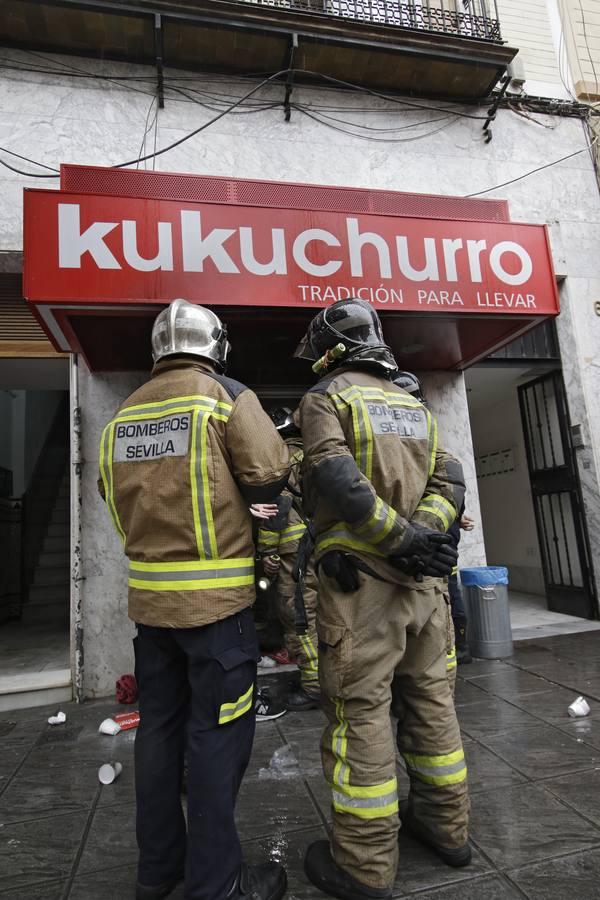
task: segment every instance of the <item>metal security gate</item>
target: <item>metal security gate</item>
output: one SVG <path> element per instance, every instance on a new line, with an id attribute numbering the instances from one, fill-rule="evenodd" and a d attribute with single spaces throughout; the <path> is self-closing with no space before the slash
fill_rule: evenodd
<path id="1" fill-rule="evenodd" d="M 589 548 L 583 512 L 562 374 L 557 371 L 520 386 L 518 390 L 532 492 L 549 609 L 557 612 L 594 619 L 593 591 L 589 563 Z"/>

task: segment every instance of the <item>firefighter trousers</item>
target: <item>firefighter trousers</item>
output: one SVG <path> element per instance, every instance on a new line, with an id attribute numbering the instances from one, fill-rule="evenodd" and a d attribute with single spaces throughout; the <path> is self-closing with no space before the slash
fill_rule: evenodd
<path id="1" fill-rule="evenodd" d="M 323 707 L 329 721 L 321 741 L 323 771 L 332 789 L 333 811 L 332 851 L 336 863 L 365 885 L 381 889 L 389 888 L 394 880 L 398 862 L 398 802 L 396 768 L 396 750 L 390 712 L 398 719 L 397 744 L 410 778 L 409 802 L 414 816 L 444 848 L 458 848 L 467 840 L 468 808 L 467 773 L 447 670 L 448 648 L 447 610 L 441 587 L 433 580 L 405 585 L 383 582 L 359 572 L 360 587 L 356 592 L 345 594 L 320 569 L 319 578 L 319 665 Z"/>
<path id="2" fill-rule="evenodd" d="M 136 674 L 139 686 L 140 725 L 135 737 L 135 778 L 137 809 L 137 836 L 139 849 L 138 882 L 150 886 L 165 884 L 185 868 L 185 900 L 225 900 L 240 867 L 242 854 L 234 818 L 235 801 L 251 752 L 255 726 L 254 699 L 258 645 L 250 609 L 203 627 L 182 629 L 139 626 L 136 647 Z M 181 803 L 181 791 L 184 755 L 187 760 L 187 827 Z"/>
<path id="3" fill-rule="evenodd" d="M 296 634 L 295 619 L 295 597 L 296 585 L 292 573 L 296 556 L 286 554 L 281 556 L 280 568 L 276 587 L 277 591 L 278 615 L 284 630 L 285 645 L 291 657 L 296 659 L 300 673 L 301 685 L 308 694 L 319 694 L 318 659 L 318 644 L 316 628 L 317 598 L 318 581 L 312 565 L 308 566 L 304 583 L 303 597 L 308 625 L 306 632 L 300 635 Z"/>

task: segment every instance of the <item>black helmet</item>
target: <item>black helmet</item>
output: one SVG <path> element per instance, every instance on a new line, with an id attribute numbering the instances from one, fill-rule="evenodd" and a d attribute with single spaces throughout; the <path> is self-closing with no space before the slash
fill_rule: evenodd
<path id="1" fill-rule="evenodd" d="M 298 429 L 294 421 L 294 415 L 292 410 L 288 407 L 279 407 L 270 411 L 269 415 L 275 426 L 282 436 L 297 432 Z"/>
<path id="2" fill-rule="evenodd" d="M 342 365 L 348 362 L 379 366 L 389 373 L 397 367 L 389 347 L 385 344 L 379 317 L 367 301 L 351 298 L 346 300 L 339 301 L 320 311 L 311 322 L 305 335 L 295 351 L 295 356 L 319 363 L 319 367 L 313 366 L 314 371 L 322 371 Z"/>
<path id="3" fill-rule="evenodd" d="M 392 382 L 410 394 L 416 399 L 422 403 L 426 402 L 420 381 L 414 374 L 406 371 L 398 371 L 391 376 Z"/>

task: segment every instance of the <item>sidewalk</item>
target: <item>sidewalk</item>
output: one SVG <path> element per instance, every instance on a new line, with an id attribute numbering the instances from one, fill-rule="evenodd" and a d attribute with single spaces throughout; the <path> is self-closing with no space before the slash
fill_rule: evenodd
<path id="1" fill-rule="evenodd" d="M 452 870 L 408 837 L 401 837 L 401 858 L 394 896 L 436 900 L 504 900 L 527 897 L 533 900 L 594 900 L 600 893 L 600 634 L 590 632 L 519 643 L 510 662 L 480 661 L 459 669 L 457 708 L 464 736 L 472 796 L 472 838 L 475 850 L 471 868 Z M 0 900 L 130 900 L 134 895 L 136 849 L 134 828 L 133 731 L 109 737 L 97 733 L 100 721 L 117 710 L 113 702 L 96 701 L 82 705 L 66 704 L 67 724 L 50 728 L 45 721 L 57 708 L 41 708 L 0 714 Z M 287 865 L 290 885 L 288 898 L 311 900 L 324 897 L 305 880 L 301 860 L 309 842 L 327 835 L 330 795 L 321 775 L 319 749 L 322 713 L 287 714 L 275 723 L 259 723 L 252 761 L 239 798 L 238 820 L 247 858 L 252 863 L 268 856 Z M 297 762 L 286 779 L 276 779 L 268 767 L 275 751 L 290 742 Z M 125 771 L 115 784 L 102 788 L 96 779 L 99 765 L 110 760 L 122 761 Z M 567 706 L 579 693 L 589 697 L 591 716 L 577 721 L 567 717 Z M 407 778 L 400 772 L 401 796 L 406 796 Z M 184 896 L 180 888 L 170 896 L 178 900 Z"/>

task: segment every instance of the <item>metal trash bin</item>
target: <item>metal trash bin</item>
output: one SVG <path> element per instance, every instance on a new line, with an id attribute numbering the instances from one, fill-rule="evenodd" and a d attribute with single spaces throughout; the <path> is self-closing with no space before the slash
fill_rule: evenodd
<path id="1" fill-rule="evenodd" d="M 508 570 L 504 567 L 477 567 L 460 570 L 461 583 L 464 590 L 468 619 L 468 637 L 470 650 L 474 657 L 489 659 L 505 658 L 512 655 L 513 647 L 508 594 Z"/>

